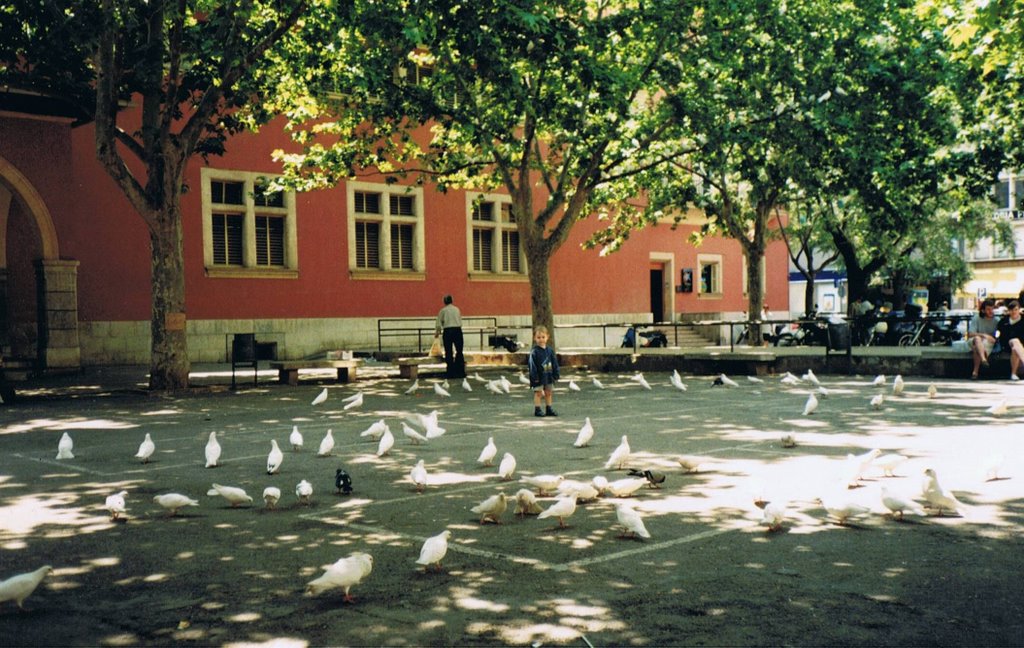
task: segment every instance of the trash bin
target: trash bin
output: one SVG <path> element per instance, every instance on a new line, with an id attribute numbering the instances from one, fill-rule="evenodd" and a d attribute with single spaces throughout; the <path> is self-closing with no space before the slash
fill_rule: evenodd
<path id="1" fill-rule="evenodd" d="M 237 367 L 250 367 L 254 370 L 253 383 L 255 387 L 257 385 L 258 377 L 258 364 L 257 360 L 255 335 L 250 333 L 233 334 L 231 357 L 232 379 L 232 388 L 234 389 L 236 385 L 236 381 L 235 372 Z"/>
<path id="2" fill-rule="evenodd" d="M 828 336 L 828 346 L 829 350 L 847 351 L 851 349 L 851 328 L 849 323 L 844 319 L 837 317 L 830 317 L 827 326 Z"/>

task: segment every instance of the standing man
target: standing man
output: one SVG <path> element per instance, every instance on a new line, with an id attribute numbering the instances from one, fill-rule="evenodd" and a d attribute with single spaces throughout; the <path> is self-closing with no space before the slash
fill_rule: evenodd
<path id="1" fill-rule="evenodd" d="M 446 366 L 446 378 L 465 378 L 465 362 L 463 352 L 464 345 L 461 315 L 460 311 L 453 303 L 452 295 L 445 295 L 443 299 L 444 306 L 438 313 L 435 329 L 435 337 L 441 336 Z"/>

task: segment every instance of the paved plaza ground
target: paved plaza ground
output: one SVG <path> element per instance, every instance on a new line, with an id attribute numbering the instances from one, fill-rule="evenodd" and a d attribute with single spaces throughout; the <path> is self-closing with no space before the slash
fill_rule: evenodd
<path id="1" fill-rule="evenodd" d="M 783 386 L 776 375 L 757 385 L 738 375 L 739 387 L 714 386 L 708 376 L 683 376 L 687 392 L 671 388 L 667 373 L 647 373 L 649 392 L 627 375 L 566 370 L 556 393 L 557 418 L 532 416 L 532 396 L 507 367 L 481 370 L 487 380 L 504 374 L 514 382 L 509 396 L 494 395 L 472 380 L 472 393 L 453 383 L 449 399 L 435 395 L 427 378 L 413 396 L 404 393 L 411 383 L 380 365 L 346 386 L 309 375 L 296 388 L 265 381 L 233 391 L 213 384 L 175 396 L 153 396 L 95 375 L 32 390 L 0 413 L 0 579 L 50 563 L 55 568 L 21 611 L 11 602 L 0 604 L 0 643 L 5 645 L 120 646 L 518 645 L 627 646 L 698 645 L 1021 645 L 1024 641 L 1024 590 L 1020 585 L 1024 507 L 1024 386 L 1004 381 L 931 381 L 911 377 L 902 396 L 869 384 L 874 376 L 820 376 L 829 393 L 812 416 L 801 415 L 811 386 Z M 519 490 L 518 476 L 549 473 L 582 480 L 625 477 L 625 470 L 605 470 L 603 465 L 624 434 L 630 439 L 630 465 L 666 473 L 662 489 L 642 489 L 633 499 L 653 537 L 645 541 L 620 538 L 610 497 L 581 505 L 562 530 L 553 519 L 516 518 L 510 509 L 499 524 L 482 525 L 469 509 L 489 495 Z M 870 466 L 857 487 L 842 492 L 873 510 L 845 527 L 832 523 L 816 498 L 833 496 L 848 459 L 874 448 L 908 457 L 891 478 Z M 902 522 L 883 516 L 880 488 L 917 495 L 928 466 L 961 502 L 960 516 L 907 514 Z M 305 584 L 353 550 L 373 555 L 373 570 L 344 603 L 340 591 L 304 597 Z M 412 445 L 401 434 L 403 416 L 436 410 L 447 433 L 425 445 Z M 475 460 L 489 437 L 517 459 L 516 481 L 506 482 Z M 426 572 L 415 563 L 423 540 L 446 529 L 453 533 L 441 573 Z M 391 453 L 381 458 L 360 432 L 382 417 L 398 437 Z M 235 509 L 206 493 L 212 482 L 246 488 L 257 504 Z M 171 518 L 152 501 L 155 494 L 183 492 L 201 503 Z M 754 499 L 786 503 L 783 530 L 768 534 Z M 102 506 L 107 494 L 127 489 L 128 519 L 112 523 Z M 212 430 L 223 447 L 221 467 L 204 469 L 203 449 Z M 417 459 L 424 459 L 430 478 L 424 494 L 415 492 L 407 475 Z M 267 475 L 264 467 L 272 438 L 285 450 L 280 474 Z M 334 493 L 334 472 L 340 466 L 353 475 L 355 491 L 347 497 Z M 143 465 L 132 457 L 147 431 L 157 444 L 153 462 Z M 284 492 L 278 510 L 265 510 L 259 496 L 269 484 Z M 292 491 L 302 478 L 314 484 L 312 506 L 300 506 Z M 74 438 L 74 460 L 56 460 L 58 438 L 66 431 Z M 586 416 L 597 431 L 589 448 L 572 447 Z M 329 428 L 337 441 L 333 457 L 317 458 L 315 450 Z M 303 433 L 306 445 L 296 453 L 286 443 L 293 425 Z M 699 470 L 688 473 L 675 461 L 681 455 L 701 457 Z M 1005 456 L 996 479 L 987 482 L 986 467 L 997 453 Z M 363 391 L 364 405 L 345 411 L 342 398 Z M 985 410 L 1005 398 L 1009 412 L 995 417 Z M 330 398 L 315 408 L 310 402 L 325 385 Z M 868 403 L 877 392 L 888 396 L 880 410 Z M 780 438 L 792 433 L 797 447 L 782 448 Z M 566 389 L 574 377 L 582 391 Z"/>

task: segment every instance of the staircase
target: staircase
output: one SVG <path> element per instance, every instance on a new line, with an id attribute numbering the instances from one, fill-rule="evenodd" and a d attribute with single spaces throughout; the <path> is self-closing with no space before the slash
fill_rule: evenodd
<path id="1" fill-rule="evenodd" d="M 670 346 L 677 346 L 681 348 L 696 347 L 703 347 L 713 345 L 714 343 L 701 335 L 693 327 L 679 327 L 675 333 L 670 329 L 665 331 Z"/>

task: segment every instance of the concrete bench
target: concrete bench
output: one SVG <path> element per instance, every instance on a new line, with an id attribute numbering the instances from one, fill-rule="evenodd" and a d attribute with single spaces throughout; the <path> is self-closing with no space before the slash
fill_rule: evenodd
<path id="1" fill-rule="evenodd" d="M 357 359 L 348 360 L 311 360 L 275 361 L 270 363 L 270 368 L 278 370 L 280 384 L 298 385 L 298 370 L 303 369 L 327 369 L 332 368 L 337 370 L 337 382 L 349 382 L 355 380 L 358 367 L 362 365 L 364 361 Z"/>
<path id="2" fill-rule="evenodd" d="M 414 379 L 418 378 L 419 372 L 419 366 L 425 364 L 435 364 L 439 363 L 443 364 L 443 359 L 427 356 L 419 356 L 415 357 L 409 357 L 399 358 L 395 361 L 399 368 L 399 373 L 400 377 L 408 379 Z"/>

